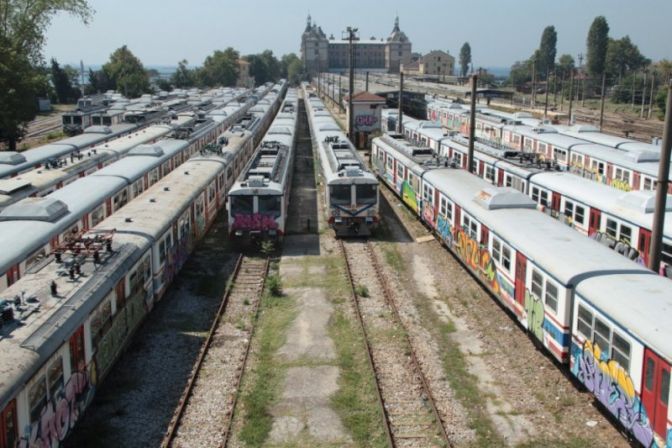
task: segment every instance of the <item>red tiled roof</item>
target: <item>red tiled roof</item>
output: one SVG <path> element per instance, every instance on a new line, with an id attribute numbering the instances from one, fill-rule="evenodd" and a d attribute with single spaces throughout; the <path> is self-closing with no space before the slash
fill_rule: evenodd
<path id="1" fill-rule="evenodd" d="M 387 100 L 380 96 L 373 94 L 369 92 L 360 92 L 355 94 L 353 98 L 353 102 L 384 102 Z M 348 98 L 346 95 L 346 101 Z"/>

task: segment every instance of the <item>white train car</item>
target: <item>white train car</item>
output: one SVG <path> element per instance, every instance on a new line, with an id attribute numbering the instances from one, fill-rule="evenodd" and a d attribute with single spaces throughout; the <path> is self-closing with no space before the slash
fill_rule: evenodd
<path id="1" fill-rule="evenodd" d="M 368 236 L 379 224 L 379 199 L 378 182 L 375 176 L 368 168 L 356 149 L 340 128 L 320 99 L 315 97 L 312 89 L 304 84 L 304 95 L 311 134 L 325 184 L 325 200 L 328 223 L 338 236 Z"/>
<path id="2" fill-rule="evenodd" d="M 290 197 L 298 120 L 298 97 L 296 89 L 290 89 L 287 94 L 278 114 L 268 130 L 255 154 L 229 192 L 228 201 L 229 235 L 237 239 L 283 239 Z"/>

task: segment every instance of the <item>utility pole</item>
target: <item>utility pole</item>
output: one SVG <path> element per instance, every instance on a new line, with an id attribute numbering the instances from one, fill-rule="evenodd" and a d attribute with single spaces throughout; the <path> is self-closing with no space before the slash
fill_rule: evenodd
<path id="1" fill-rule="evenodd" d="M 339 92 L 338 101 L 339 109 L 342 113 L 343 112 L 342 99 L 342 78 L 339 74 Z"/>
<path id="2" fill-rule="evenodd" d="M 604 70 L 602 76 L 601 101 L 600 111 L 599 130 L 602 131 L 604 119 L 604 110 L 606 94 L 606 70 Z"/>
<path id="3" fill-rule="evenodd" d="M 546 120 L 548 112 L 548 107 L 549 87 L 549 72 L 547 69 L 546 78 L 545 94 L 544 113 L 544 117 Z"/>
<path id="4" fill-rule="evenodd" d="M 474 173 L 474 151 L 476 111 L 476 103 L 477 85 L 478 77 L 476 74 L 472 74 L 471 95 L 471 104 L 469 129 L 468 162 L 468 168 L 470 172 Z"/>
<path id="5" fill-rule="evenodd" d="M 560 111 L 563 111 L 564 107 L 565 86 L 565 73 L 563 72 L 561 80 L 561 92 L 560 107 Z"/>
<path id="6" fill-rule="evenodd" d="M 400 71 L 399 86 L 398 110 L 397 132 L 403 135 L 403 110 L 402 106 L 404 85 L 404 76 L 403 71 Z"/>
<path id="7" fill-rule="evenodd" d="M 661 149 L 661 158 L 659 164 L 658 182 L 656 188 L 656 203 L 654 215 L 652 234 L 649 258 L 650 262 L 649 266 L 654 272 L 659 273 L 661 260 L 661 254 L 662 240 L 665 216 L 665 207 L 668 185 L 670 162 L 672 147 L 672 82 L 668 81 L 668 86 L 664 131 Z"/>
<path id="8" fill-rule="evenodd" d="M 352 143 L 355 139 L 354 120 L 353 100 L 354 92 L 354 79 L 355 55 L 354 42 L 357 38 L 356 34 L 358 30 L 357 28 L 347 27 L 346 32 L 348 36 L 349 48 L 349 84 L 348 107 L 348 135 Z"/>
<path id="9" fill-rule="evenodd" d="M 632 98 L 631 97 L 632 108 L 634 112 L 636 106 L 635 103 L 635 87 L 637 79 L 637 77 L 635 73 L 632 78 L 632 87 L 631 92 Z"/>
<path id="10" fill-rule="evenodd" d="M 365 91 L 368 92 L 369 90 L 369 71 L 366 72 L 365 85 Z"/>
<path id="11" fill-rule="evenodd" d="M 532 73 L 532 87 L 531 106 L 533 110 L 536 106 L 536 58 L 533 58 Z"/>
<path id="12" fill-rule="evenodd" d="M 644 111 L 646 95 L 646 84 L 648 72 L 645 69 L 644 74 L 643 86 L 641 102 L 640 114 L 640 118 L 644 118 Z"/>
<path id="13" fill-rule="evenodd" d="M 554 95 L 554 107 L 557 107 L 557 68 L 554 68 L 553 77 L 553 81 L 554 81 L 553 85 Z"/>
<path id="14" fill-rule="evenodd" d="M 653 71 L 652 74 L 651 86 L 650 91 L 649 99 L 650 99 L 649 103 L 649 107 L 647 116 L 647 120 L 651 119 L 652 112 L 653 106 L 654 95 L 655 85 L 655 71 Z"/>
<path id="15" fill-rule="evenodd" d="M 568 121 L 568 125 L 572 125 L 572 116 L 573 96 L 574 74 L 574 69 L 572 68 L 570 72 L 569 100 Z"/>

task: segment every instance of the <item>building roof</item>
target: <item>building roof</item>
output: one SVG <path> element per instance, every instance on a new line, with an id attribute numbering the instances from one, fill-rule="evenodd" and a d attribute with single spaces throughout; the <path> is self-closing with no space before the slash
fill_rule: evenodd
<path id="1" fill-rule="evenodd" d="M 385 103 L 386 99 L 382 97 L 369 92 L 359 92 L 353 96 L 353 102 L 359 102 L 363 103 L 374 102 L 378 102 Z M 349 97 L 346 96 L 346 102 Z"/>

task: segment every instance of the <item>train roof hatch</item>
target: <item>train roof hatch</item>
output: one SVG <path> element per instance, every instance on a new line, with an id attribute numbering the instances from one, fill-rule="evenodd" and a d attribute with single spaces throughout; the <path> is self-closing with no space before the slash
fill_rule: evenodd
<path id="1" fill-rule="evenodd" d="M 487 210 L 508 209 L 516 208 L 529 209 L 534 209 L 538 205 L 531 198 L 512 188 L 507 187 L 493 188 L 484 188 L 475 195 L 473 200 L 478 204 Z"/>
<path id="2" fill-rule="evenodd" d="M 5 208 L 0 214 L 0 221 L 7 221 L 28 220 L 54 222 L 66 215 L 69 211 L 67 205 L 63 202 L 57 199 L 46 197 L 41 198 L 29 198 Z"/>

